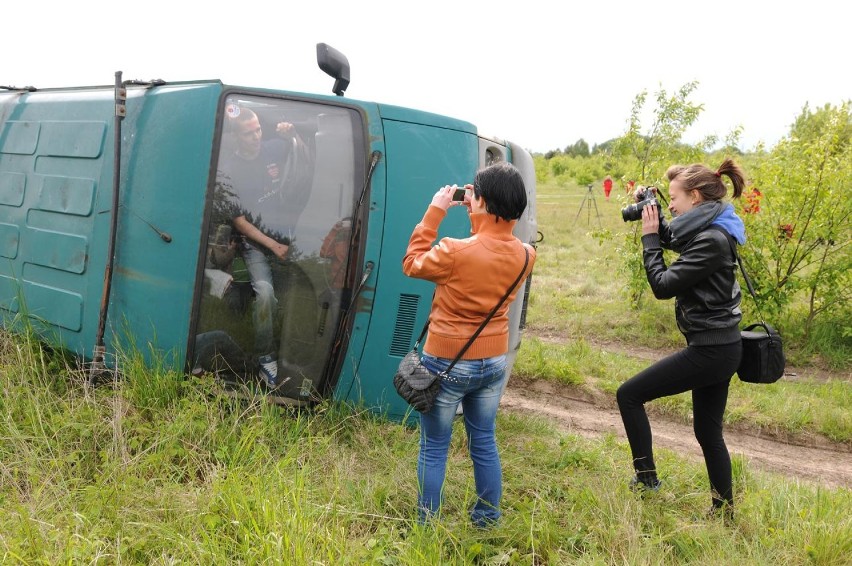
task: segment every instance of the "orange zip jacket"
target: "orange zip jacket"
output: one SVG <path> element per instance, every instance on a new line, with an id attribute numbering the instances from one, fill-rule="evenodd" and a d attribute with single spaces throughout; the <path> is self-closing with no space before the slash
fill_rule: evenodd
<path id="1" fill-rule="evenodd" d="M 508 309 L 523 281 L 533 269 L 536 253 L 534 247 L 524 244 L 511 233 L 516 221 L 508 222 L 486 213 L 470 214 L 472 235 L 466 239 L 444 238 L 433 247 L 440 223 L 446 215 L 446 210 L 430 205 L 420 223 L 415 226 L 403 262 L 403 273 L 408 276 L 428 280 L 437 284 L 431 310 L 429 330 L 423 351 L 437 357 L 454 359 L 488 314 L 495 306 L 518 276 L 525 261 L 524 247 L 529 250 L 529 262 L 521 280 L 462 358 L 466 359 L 481 359 L 505 354 L 508 350 Z"/>

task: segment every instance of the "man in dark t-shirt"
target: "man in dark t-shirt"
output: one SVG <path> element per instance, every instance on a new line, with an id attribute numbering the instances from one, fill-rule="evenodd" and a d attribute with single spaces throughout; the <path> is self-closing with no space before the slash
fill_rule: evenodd
<path id="1" fill-rule="evenodd" d="M 226 110 L 228 122 L 236 140 L 234 153 L 220 158 L 219 182 L 228 189 L 229 201 L 226 206 L 232 226 L 239 237 L 239 248 L 249 272 L 252 286 L 256 296 L 253 315 L 260 375 L 271 389 L 279 386 L 277 357 L 273 337 L 273 318 L 277 304 L 267 252 L 282 261 L 286 258 L 296 222 L 307 203 L 309 192 L 304 182 L 308 152 L 304 142 L 290 123 L 281 121 L 277 126 L 277 131 L 282 138 L 264 141 L 258 116 L 251 110 L 230 104 Z"/>

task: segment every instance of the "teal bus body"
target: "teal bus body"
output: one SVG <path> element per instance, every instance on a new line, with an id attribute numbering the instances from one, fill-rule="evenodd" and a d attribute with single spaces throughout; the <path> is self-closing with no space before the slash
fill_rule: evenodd
<path id="1" fill-rule="evenodd" d="M 27 315 L 46 324 L 50 339 L 82 355 L 90 354 L 95 340 L 106 263 L 113 168 L 112 140 L 114 104 L 111 88 L 51 91 L 28 94 L 0 94 L 0 219 L 6 232 L 0 270 L 3 307 L 16 314 L 23 306 Z M 179 354 L 186 346 L 213 138 L 216 108 L 222 87 L 216 83 L 179 85 L 128 92 L 121 170 L 121 190 L 115 270 L 112 287 L 108 333 L 130 332 L 138 344 L 156 344 Z M 145 221 L 172 235 L 172 242 L 166 244 Z"/>
<path id="2" fill-rule="evenodd" d="M 309 404 L 325 397 L 356 404 L 394 419 L 412 418 L 409 409 L 393 390 L 391 377 L 428 316 L 433 284 L 403 276 L 400 265 L 411 232 L 439 186 L 472 182 L 476 170 L 493 160 L 512 160 L 525 175 L 530 205 L 515 232 L 523 241 L 532 242 L 536 234 L 534 169 L 529 153 L 513 144 L 481 136 L 469 122 L 419 111 L 338 97 L 227 86 L 215 80 L 127 88 L 126 113 L 120 123 L 120 170 L 114 258 L 104 338 L 108 359 L 125 348 L 134 348 L 147 357 L 164 356 L 170 365 L 190 371 L 199 364 L 200 336 L 227 336 L 248 351 L 251 306 L 228 310 L 213 288 L 216 276 L 226 278 L 229 292 L 240 284 L 238 270 L 224 271 L 210 267 L 219 194 L 223 185 L 220 163 L 230 151 L 225 115 L 242 106 L 272 120 L 286 114 L 309 145 L 312 160 L 305 186 L 310 195 L 293 230 L 292 259 L 275 267 L 281 359 L 295 358 L 291 366 L 281 366 L 293 387 L 280 393 L 284 402 Z M 25 318 L 49 342 L 91 360 L 102 313 L 109 245 L 115 165 L 116 106 L 113 87 L 0 92 L 0 313 L 6 326 L 16 328 Z M 522 336 L 524 291 L 511 307 L 510 356 L 513 360 Z M 461 210 L 451 210 L 438 236 L 465 237 L 470 225 Z M 353 225 L 339 240 L 337 258 L 327 255 L 328 227 L 348 226 Z"/>

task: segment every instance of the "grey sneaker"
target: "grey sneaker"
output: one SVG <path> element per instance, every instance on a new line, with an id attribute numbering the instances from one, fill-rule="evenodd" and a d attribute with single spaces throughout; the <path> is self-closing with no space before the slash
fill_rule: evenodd
<path id="1" fill-rule="evenodd" d="M 733 522 L 734 518 L 734 510 L 732 505 L 728 504 L 724 504 L 720 506 L 715 504 L 707 511 L 706 516 L 711 519 L 717 519 L 721 518 L 725 524 L 729 524 Z"/>
<path id="2" fill-rule="evenodd" d="M 265 355 L 258 358 L 259 368 L 259 376 L 270 389 L 274 389 L 279 385 L 278 380 L 278 364 L 276 359 L 271 355 Z"/>
<path id="3" fill-rule="evenodd" d="M 635 492 L 641 492 L 645 491 L 658 492 L 662 484 L 662 481 L 656 478 L 653 483 L 649 484 L 641 480 L 636 476 L 634 475 L 629 484 L 630 489 Z"/>

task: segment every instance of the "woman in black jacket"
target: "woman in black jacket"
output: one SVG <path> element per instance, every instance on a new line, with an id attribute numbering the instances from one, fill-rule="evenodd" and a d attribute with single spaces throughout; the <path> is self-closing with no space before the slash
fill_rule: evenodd
<path id="1" fill-rule="evenodd" d="M 642 231 L 643 259 L 647 277 L 656 299 L 675 298 L 676 321 L 687 342 L 687 348 L 659 361 L 622 384 L 617 391 L 617 400 L 631 449 L 635 471 L 631 486 L 636 489 L 658 490 L 661 484 L 654 464 L 651 429 L 643 403 L 692 390 L 694 431 L 703 452 L 711 486 L 713 511 L 724 510 L 729 517 L 732 513 L 733 500 L 730 457 L 721 432 L 730 379 L 737 369 L 742 353 L 739 327 L 741 293 L 735 274 L 736 265 L 729 238 L 740 244 L 745 242 L 744 226 L 731 204 L 723 202 L 727 189 L 721 178 L 726 175 L 732 183 L 734 199 L 742 194 L 744 183 L 743 171 L 731 160 L 727 158 L 715 172 L 702 164 L 670 167 L 666 173 L 669 184 L 670 210 L 674 218 L 669 224 L 661 218 L 657 206 L 645 206 L 642 211 Z M 668 267 L 664 261 L 663 248 L 672 249 L 681 255 Z"/>

